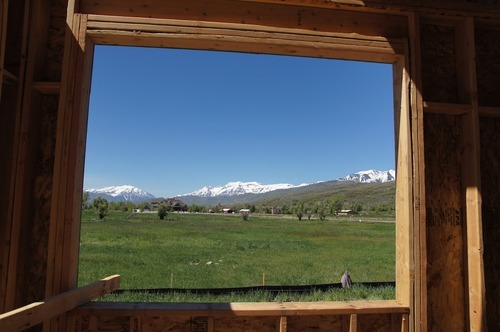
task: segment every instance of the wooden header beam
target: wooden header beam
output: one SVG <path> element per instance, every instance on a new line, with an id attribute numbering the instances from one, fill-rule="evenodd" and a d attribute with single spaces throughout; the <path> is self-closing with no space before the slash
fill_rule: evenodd
<path id="1" fill-rule="evenodd" d="M 488 5 L 481 3 L 477 3 L 453 1 L 443 1 L 425 0 L 421 1 L 407 0 L 378 1 L 374 0 L 233 0 L 235 1 L 265 3 L 275 3 L 285 5 L 289 5 L 320 8 L 333 8 L 377 12 L 405 13 L 412 12 L 427 15 L 425 14 L 444 16 L 474 16 L 479 18 L 500 19 L 500 5 Z"/>
<path id="2" fill-rule="evenodd" d="M 131 17 L 88 15 L 87 34 L 92 41 L 97 44 L 182 48 L 187 49 L 210 49 L 259 53 L 290 55 L 359 60 L 376 62 L 393 63 L 397 55 L 403 53 L 403 40 L 352 34 L 312 31 L 286 28 L 274 28 L 256 25 L 229 23 L 219 23 L 200 21 L 190 21 L 167 19 L 150 19 Z"/>

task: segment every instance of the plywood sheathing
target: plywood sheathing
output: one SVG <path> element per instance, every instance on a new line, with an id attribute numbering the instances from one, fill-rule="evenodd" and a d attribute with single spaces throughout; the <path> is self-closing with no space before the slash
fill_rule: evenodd
<path id="1" fill-rule="evenodd" d="M 466 300 L 464 261 L 464 224 L 462 207 L 461 164 L 460 146 L 461 142 L 461 122 L 459 117 L 444 115 L 425 114 L 424 119 L 426 150 L 425 155 L 426 164 L 425 173 L 426 205 L 427 267 L 428 327 L 436 330 L 459 331 L 465 330 L 466 314 Z"/>
<path id="2" fill-rule="evenodd" d="M 480 106 L 496 107 L 500 107 L 500 30 L 494 30 L 483 28 L 477 28 L 475 33 L 477 66 L 478 96 Z"/>
<path id="3" fill-rule="evenodd" d="M 492 331 L 500 325 L 500 219 L 500 118 L 493 118 L 481 117 L 480 122 L 481 146 L 481 156 L 482 174 L 481 172 L 483 207 L 482 205 L 483 225 L 484 257 L 486 296 L 486 316 L 488 328 Z"/>
<path id="4" fill-rule="evenodd" d="M 48 82 L 61 82 L 64 42 L 64 38 L 66 23 L 67 0 L 52 0 L 48 41 L 46 58 L 45 81 Z"/>
<path id="5" fill-rule="evenodd" d="M 422 61 L 424 70 L 422 72 L 422 91 L 424 100 L 428 102 L 437 101 L 443 103 L 457 103 L 457 92 L 455 62 L 455 48 L 454 31 L 453 27 L 425 24 L 421 24 L 421 39 Z"/>

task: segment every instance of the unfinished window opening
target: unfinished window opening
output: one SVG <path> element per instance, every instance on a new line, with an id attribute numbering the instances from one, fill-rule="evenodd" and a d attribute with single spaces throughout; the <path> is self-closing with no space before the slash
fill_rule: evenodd
<path id="1" fill-rule="evenodd" d="M 107 275 L 118 273 L 122 275 L 121 289 L 180 289 L 240 288 L 254 286 L 297 286 L 337 284 L 346 269 L 354 282 L 395 282 L 395 181 L 367 184 L 335 180 L 360 171 L 377 170 L 393 176 L 394 167 L 394 106 L 392 65 L 323 59 L 206 51 L 95 46 L 84 183 L 85 189 L 132 185 L 156 196 L 133 199 L 126 195 L 120 202 L 113 193 L 103 191 L 101 195 L 107 202 L 95 200 L 96 192 L 84 195 L 80 249 L 79 284 L 83 285 Z M 382 299 L 394 298 L 394 289 L 389 286 L 375 295 Z M 316 295 L 298 300 L 343 300 L 348 298 Z M 273 301 L 266 294 L 254 293 L 251 301 Z M 164 204 L 168 211 L 163 220 L 158 215 Z M 235 191 L 253 190 L 252 194 L 234 195 Z M 297 300 L 288 294 L 279 300 Z M 237 295 L 224 300 L 241 301 Z M 262 185 L 281 185 L 268 188 L 260 187 L 256 182 Z M 133 296 L 130 300 L 148 300 Z M 188 303 L 193 298 L 180 298 Z"/>

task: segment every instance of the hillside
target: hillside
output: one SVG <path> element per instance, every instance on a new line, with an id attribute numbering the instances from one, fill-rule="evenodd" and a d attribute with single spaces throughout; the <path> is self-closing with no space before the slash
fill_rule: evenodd
<path id="1" fill-rule="evenodd" d="M 351 181 L 335 181 L 323 182 L 307 186 L 277 190 L 261 194 L 246 194 L 234 196 L 205 197 L 191 196 L 184 196 L 181 198 L 186 204 L 190 205 L 194 204 L 199 205 L 227 205 L 241 203 L 247 203 L 257 205 L 275 206 L 286 205 L 291 205 L 301 201 L 313 203 L 323 201 L 339 198 L 343 199 L 347 202 L 361 202 L 364 206 L 383 205 L 394 205 L 395 191 L 395 181 L 383 183 L 358 183 Z"/>

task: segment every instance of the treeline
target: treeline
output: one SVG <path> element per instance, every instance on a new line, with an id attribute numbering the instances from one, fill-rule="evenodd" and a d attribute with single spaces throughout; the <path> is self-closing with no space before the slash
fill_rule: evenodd
<path id="1" fill-rule="evenodd" d="M 325 220 L 328 216 L 337 216 L 340 214 L 369 214 L 391 216 L 395 215 L 395 204 L 377 204 L 365 205 L 360 202 L 353 202 L 347 201 L 343 196 L 336 196 L 327 200 L 317 201 L 301 201 L 275 206 L 263 204 L 258 205 L 246 203 L 238 203 L 230 205 L 225 205 L 219 204 L 211 206 L 192 204 L 187 207 L 187 212 L 194 213 L 238 213 L 243 210 L 251 214 L 260 214 L 289 215 L 297 217 L 299 220 L 306 219 L 310 220 L 313 219 Z M 149 202 L 136 203 L 128 201 L 112 202 L 108 202 L 105 198 L 97 197 L 93 201 L 89 201 L 89 194 L 84 191 L 82 203 L 82 209 L 87 210 L 91 209 L 97 211 L 100 219 L 103 219 L 109 211 L 138 212 L 154 210 Z M 167 213 L 174 211 L 170 206 L 161 206 L 158 210 L 158 214 L 161 219 L 165 217 Z"/>

